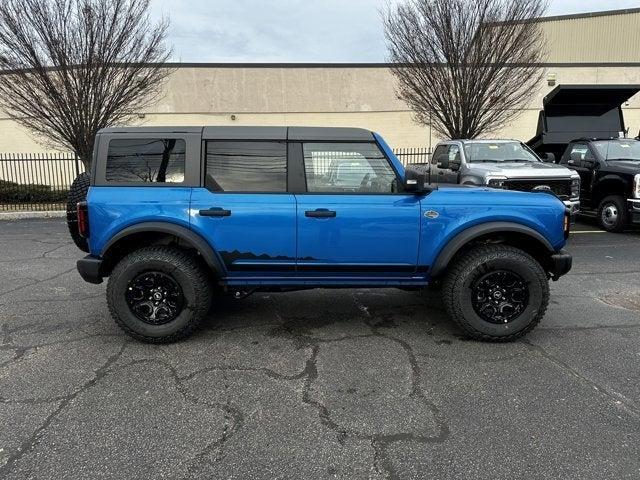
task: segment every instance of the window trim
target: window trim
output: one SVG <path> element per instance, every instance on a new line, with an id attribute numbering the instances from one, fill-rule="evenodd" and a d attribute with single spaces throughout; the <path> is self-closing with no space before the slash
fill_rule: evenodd
<path id="1" fill-rule="evenodd" d="M 200 155 L 200 133 L 189 133 L 155 132 L 153 133 L 100 133 L 97 137 L 98 144 L 92 169 L 94 178 L 94 185 L 102 187 L 165 188 L 191 188 L 199 185 L 200 181 L 199 163 Z M 185 163 L 184 180 L 180 182 L 169 183 L 149 182 L 119 182 L 107 180 L 106 175 L 109 144 L 113 140 L 141 139 L 139 138 L 154 139 L 179 139 L 185 141 Z"/>
<path id="2" fill-rule="evenodd" d="M 235 139 L 203 139 L 201 150 L 201 172 L 200 187 L 206 189 L 209 193 L 217 195 L 232 194 L 238 195 L 247 194 L 256 195 L 260 194 L 271 195 L 283 195 L 290 194 L 289 187 L 289 142 L 286 140 L 262 139 L 251 139 L 247 140 Z M 207 142 L 225 142 L 248 143 L 282 143 L 285 147 L 285 190 L 281 191 L 214 191 L 207 188 L 206 183 L 207 151 Z"/>
<path id="3" fill-rule="evenodd" d="M 354 141 L 347 140 L 315 141 L 306 141 L 296 142 L 301 144 L 300 153 L 300 158 L 295 159 L 301 163 L 301 167 L 303 172 L 305 184 L 305 190 L 295 194 L 314 195 L 358 195 L 362 196 L 381 195 L 413 195 L 413 193 L 402 192 L 402 177 L 396 169 L 394 164 L 390 159 L 384 150 L 375 139 L 370 140 Z M 335 144 L 374 144 L 380 152 L 395 175 L 398 191 L 394 192 L 312 192 L 308 191 L 305 165 L 304 160 L 304 144 L 314 144 L 312 143 Z"/>

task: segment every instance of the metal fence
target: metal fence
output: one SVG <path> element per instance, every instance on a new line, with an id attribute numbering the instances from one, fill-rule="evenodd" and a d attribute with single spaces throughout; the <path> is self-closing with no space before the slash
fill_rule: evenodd
<path id="1" fill-rule="evenodd" d="M 398 158 L 405 166 L 417 164 L 426 165 L 429 163 L 431 153 L 429 149 L 425 147 L 419 147 L 415 148 L 409 148 L 395 149 L 394 153 Z"/>
<path id="2" fill-rule="evenodd" d="M 0 154 L 0 211 L 34 211 L 65 210 L 69 186 L 79 174 L 84 172 L 84 165 L 72 154 Z M 429 159 L 429 150 L 425 148 L 406 148 L 393 151 L 404 165 L 428 164 Z"/>
<path id="3" fill-rule="evenodd" d="M 31 210 L 44 211 L 65 209 L 69 187 L 78 174 L 84 172 L 84 165 L 72 154 L 0 154 L 0 211 L 23 211 Z"/>

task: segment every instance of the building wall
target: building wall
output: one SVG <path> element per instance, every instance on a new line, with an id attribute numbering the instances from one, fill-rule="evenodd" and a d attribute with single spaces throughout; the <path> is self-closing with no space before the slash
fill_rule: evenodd
<path id="1" fill-rule="evenodd" d="M 640 55 L 637 48 L 640 43 L 640 8 L 609 12 L 597 12 L 587 15 L 549 17 L 541 20 L 540 25 L 545 36 L 549 47 L 549 55 L 546 62 L 558 63 L 567 62 L 597 63 L 604 62 L 640 62 Z"/>
<path id="2" fill-rule="evenodd" d="M 439 140 L 430 134 L 429 128 L 415 123 L 407 106 L 396 96 L 393 77 L 384 65 L 305 66 L 293 65 L 278 66 L 192 65 L 187 64 L 175 67 L 166 85 L 161 100 L 133 123 L 143 125 L 264 125 L 353 126 L 368 128 L 380 132 L 394 147 L 413 147 L 426 146 Z M 571 17 L 553 17 L 540 22 L 549 47 L 548 63 L 540 67 L 546 74 L 556 74 L 556 84 L 640 84 L 640 8 L 612 14 Z M 511 122 L 493 136 L 517 138 L 526 141 L 534 135 L 543 98 L 553 87 L 543 80 L 529 105 Z M 0 112 L 0 152 L 28 152 L 51 151 Z M 640 127 L 640 98 L 633 98 L 625 108 L 626 124 L 635 136 Z"/>

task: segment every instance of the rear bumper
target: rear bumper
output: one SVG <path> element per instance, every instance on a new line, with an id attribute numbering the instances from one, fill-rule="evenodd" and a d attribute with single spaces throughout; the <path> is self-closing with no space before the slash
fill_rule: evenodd
<path id="1" fill-rule="evenodd" d="M 93 256 L 89 255 L 82 259 L 77 261 L 77 269 L 80 275 L 86 282 L 95 284 L 99 284 L 103 282 L 103 278 L 101 274 L 102 260 Z"/>
<path id="2" fill-rule="evenodd" d="M 550 271 L 553 280 L 556 280 L 570 271 L 572 267 L 572 256 L 564 250 L 560 250 L 560 251 L 552 255 L 551 254 Z"/>

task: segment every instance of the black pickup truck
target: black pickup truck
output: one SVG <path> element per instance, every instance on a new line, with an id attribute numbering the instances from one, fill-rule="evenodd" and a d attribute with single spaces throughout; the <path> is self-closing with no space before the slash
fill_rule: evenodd
<path id="1" fill-rule="evenodd" d="M 582 211 L 596 212 L 599 225 L 605 230 L 613 232 L 620 232 L 630 223 L 640 223 L 640 141 L 633 139 L 580 139 L 570 142 L 560 160 L 561 164 L 578 172 L 581 178 L 580 202 Z"/>
<path id="2" fill-rule="evenodd" d="M 621 106 L 640 90 L 640 85 L 558 85 L 543 99 L 543 108 L 540 112 L 536 136 L 527 143 L 539 156 L 553 159 L 563 165 L 578 172 L 581 178 L 580 203 L 582 213 L 596 213 L 600 226 L 607 231 L 620 232 L 630 223 L 640 223 L 640 141 L 623 138 L 627 132 Z"/>

